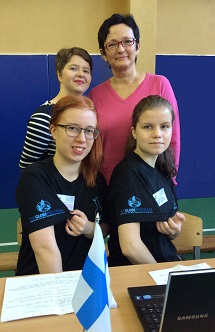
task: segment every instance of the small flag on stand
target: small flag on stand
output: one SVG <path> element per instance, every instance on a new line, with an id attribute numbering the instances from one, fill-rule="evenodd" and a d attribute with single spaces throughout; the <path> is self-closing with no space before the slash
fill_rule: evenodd
<path id="1" fill-rule="evenodd" d="M 101 229 L 98 223 L 95 222 L 94 238 L 83 267 L 72 301 L 73 308 L 76 315 L 85 330 L 91 332 L 111 332 L 110 307 L 116 307 L 117 305 L 110 289 L 110 279 L 105 248 L 104 241 Z"/>

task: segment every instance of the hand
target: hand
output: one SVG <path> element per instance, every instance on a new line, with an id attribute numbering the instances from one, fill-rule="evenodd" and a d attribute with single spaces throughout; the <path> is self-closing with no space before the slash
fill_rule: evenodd
<path id="1" fill-rule="evenodd" d="M 186 221 L 186 219 L 184 215 L 178 212 L 177 212 L 174 217 L 170 218 L 169 218 L 167 222 L 156 222 L 156 226 L 158 231 L 163 234 L 167 234 L 171 240 L 178 236 L 181 232 L 182 223 L 185 221 Z"/>
<path id="2" fill-rule="evenodd" d="M 94 229 L 95 224 L 89 221 L 85 214 L 79 210 L 75 210 L 70 212 L 71 213 L 71 217 L 66 220 L 65 231 L 66 229 L 67 234 L 71 235 L 76 237 L 83 234 L 84 235 L 89 238 L 91 238 L 93 237 Z"/>

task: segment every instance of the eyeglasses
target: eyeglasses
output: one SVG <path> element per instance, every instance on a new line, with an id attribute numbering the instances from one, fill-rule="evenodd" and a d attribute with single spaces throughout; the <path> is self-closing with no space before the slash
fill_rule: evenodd
<path id="1" fill-rule="evenodd" d="M 86 139 L 88 139 L 92 140 L 97 138 L 99 134 L 99 130 L 98 129 L 90 128 L 82 128 L 78 126 L 74 125 L 69 125 L 57 124 L 57 126 L 64 128 L 67 135 L 71 137 L 78 137 L 83 129 L 85 136 Z"/>
<path id="2" fill-rule="evenodd" d="M 106 44 L 105 47 L 108 50 L 114 50 L 118 48 L 120 43 L 124 48 L 125 46 L 125 48 L 133 45 L 136 40 L 135 38 L 128 38 L 123 40 L 118 42 L 119 41 L 113 41 Z"/>

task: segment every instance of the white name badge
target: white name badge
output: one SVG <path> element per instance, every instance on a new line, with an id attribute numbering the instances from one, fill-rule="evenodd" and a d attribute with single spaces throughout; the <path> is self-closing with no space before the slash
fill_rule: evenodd
<path id="1" fill-rule="evenodd" d="M 160 206 L 164 204 L 164 203 L 168 201 L 165 193 L 164 188 L 161 189 L 155 193 L 154 192 L 153 196 L 156 201 L 159 207 Z"/>
<path id="2" fill-rule="evenodd" d="M 62 194 L 57 194 L 57 195 L 60 199 L 66 206 L 70 211 L 73 211 L 74 209 L 75 196 L 64 195 Z"/>

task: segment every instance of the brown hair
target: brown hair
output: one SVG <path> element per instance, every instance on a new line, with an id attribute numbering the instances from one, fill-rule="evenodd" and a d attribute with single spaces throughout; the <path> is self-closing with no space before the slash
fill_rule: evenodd
<path id="1" fill-rule="evenodd" d="M 170 103 L 165 99 L 158 95 L 150 95 L 142 99 L 135 107 L 132 116 L 132 127 L 136 128 L 138 122 L 140 117 L 143 112 L 157 108 L 163 107 L 167 108 L 170 112 L 172 116 L 172 124 L 176 116 L 175 115 L 173 109 Z M 177 173 L 175 162 L 174 151 L 170 145 L 163 153 L 159 155 L 156 161 L 156 167 L 161 171 L 167 176 L 175 177 Z M 125 154 L 135 150 L 136 146 L 136 141 L 131 133 L 127 142 L 125 150 Z"/>
<path id="2" fill-rule="evenodd" d="M 96 183 L 96 177 L 102 161 L 102 144 L 100 134 L 94 141 L 93 145 L 90 151 L 86 157 L 82 160 L 79 172 L 82 174 L 88 186 L 95 187 Z M 92 110 L 95 114 L 97 119 L 97 114 L 93 102 L 89 98 L 82 96 L 78 96 L 72 95 L 70 96 L 66 96 L 60 99 L 53 107 L 50 121 L 50 125 L 56 126 L 63 112 L 69 108 L 76 108 L 84 110 Z"/>
<path id="3" fill-rule="evenodd" d="M 74 48 L 66 48 L 59 50 L 56 56 L 56 70 L 60 75 L 61 73 L 61 72 L 69 61 L 72 56 L 75 55 L 82 57 L 89 65 L 92 73 L 92 59 L 88 52 L 85 49 L 77 47 L 72 47 Z"/>

